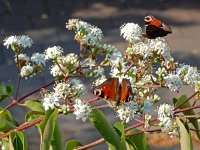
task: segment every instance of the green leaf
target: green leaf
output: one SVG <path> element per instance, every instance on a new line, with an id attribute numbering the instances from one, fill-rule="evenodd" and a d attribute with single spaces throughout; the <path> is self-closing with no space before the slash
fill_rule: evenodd
<path id="1" fill-rule="evenodd" d="M 187 122 L 182 120 L 177 117 L 176 116 L 176 121 L 179 127 L 180 135 L 180 142 L 181 150 L 193 150 L 193 146 L 190 132 Z"/>
<path id="2" fill-rule="evenodd" d="M 137 134 L 139 135 L 130 136 L 126 138 L 127 143 L 128 143 L 133 147 L 134 147 L 135 150 L 147 150 L 151 149 L 149 148 L 145 134 Z M 130 134 L 138 132 L 139 130 L 134 129 L 132 130 L 131 130 L 127 132 L 126 133 L 126 134 Z"/>
<path id="3" fill-rule="evenodd" d="M 51 142 L 51 146 L 53 150 L 62 150 L 63 149 L 62 144 L 62 136 L 60 130 L 60 129 L 57 123 L 55 123 L 55 128 L 53 134 L 52 141 Z"/>
<path id="4" fill-rule="evenodd" d="M 44 107 L 42 105 L 41 101 L 37 100 L 26 100 L 24 104 L 21 104 L 29 108 L 33 111 L 36 111 L 45 112 Z"/>
<path id="5" fill-rule="evenodd" d="M 0 131 L 5 132 L 9 131 L 15 128 L 16 127 L 13 123 L 8 121 L 9 120 L 4 119 L 0 119 Z"/>
<path id="6" fill-rule="evenodd" d="M 121 142 L 125 142 L 125 134 L 124 127 L 123 123 L 119 122 L 117 122 L 114 124 L 114 128 L 116 131 L 121 137 Z"/>
<path id="7" fill-rule="evenodd" d="M 200 139 L 200 133 L 198 131 L 199 131 L 198 120 L 197 122 L 196 118 L 188 118 L 189 120 L 197 131 L 196 130 L 196 133 L 199 139 Z M 177 99 L 175 98 L 174 97 L 173 102 L 175 106 L 175 107 L 182 103 L 186 100 L 187 100 L 187 96 L 186 95 L 182 95 L 181 97 Z M 191 105 L 189 101 L 187 102 L 183 105 L 179 107 L 181 109 L 191 107 Z M 195 112 L 192 110 L 187 110 L 189 111 L 184 111 L 183 114 L 186 115 L 195 115 Z"/>
<path id="8" fill-rule="evenodd" d="M 0 86 L 0 101 L 1 103 L 4 99 L 9 98 L 13 96 L 13 87 L 11 86 Z"/>
<path id="9" fill-rule="evenodd" d="M 9 137 L 9 150 L 26 150 L 28 149 L 26 139 L 21 131 L 16 131 L 18 132 L 12 131 L 11 130 Z"/>
<path id="10" fill-rule="evenodd" d="M 5 119 L 17 126 L 19 125 L 15 119 L 14 119 L 9 111 L 5 109 L 0 108 L 0 117 L 1 119 Z"/>
<path id="11" fill-rule="evenodd" d="M 99 132 L 102 135 L 106 141 L 112 145 L 118 150 L 124 149 L 123 144 L 121 143 L 119 135 L 117 133 L 110 124 L 104 115 L 101 111 L 96 109 L 97 110 L 93 110 L 91 114 L 90 119 L 91 122 Z"/>
<path id="12" fill-rule="evenodd" d="M 39 124 L 40 131 L 41 137 L 41 146 L 40 144 L 41 150 L 49 150 L 52 140 L 54 131 L 55 130 L 55 126 L 58 113 L 57 108 L 55 111 L 51 110 L 50 110 L 46 112 L 44 120 Z"/>
<path id="13" fill-rule="evenodd" d="M 5 150 L 9 150 L 9 137 L 5 137 L 1 139 L 2 143 L 2 145 L 3 145 Z"/>
<path id="14" fill-rule="evenodd" d="M 43 117 L 44 117 L 45 114 L 42 112 L 35 111 L 31 111 L 27 113 L 25 117 L 25 121 L 27 122 L 31 122 L 35 121 L 40 118 Z"/>
<path id="15" fill-rule="evenodd" d="M 78 141 L 74 140 L 69 140 L 66 144 L 65 150 L 73 150 L 78 147 L 83 145 Z"/>

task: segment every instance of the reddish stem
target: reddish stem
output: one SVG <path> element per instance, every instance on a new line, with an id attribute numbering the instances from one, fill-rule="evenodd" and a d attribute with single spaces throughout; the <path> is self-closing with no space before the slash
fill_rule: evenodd
<path id="1" fill-rule="evenodd" d="M 194 106 L 190 107 L 177 110 L 176 110 L 174 114 L 186 111 L 195 109 L 200 108 L 200 105 L 196 105 L 198 106 Z"/>
<path id="2" fill-rule="evenodd" d="M 174 110 L 176 110 L 182 106 L 195 96 L 195 95 L 199 93 L 198 91 L 193 94 L 187 99 L 186 100 L 175 107 Z"/>
<path id="3" fill-rule="evenodd" d="M 34 122 L 22 124 L 22 125 L 15 128 L 14 131 L 21 131 L 30 127 L 42 121 L 44 118 L 40 118 L 34 121 Z M 10 130 L 9 132 L 4 133 L 0 135 L 0 139 L 5 137 L 9 135 L 10 134 Z"/>
<path id="4" fill-rule="evenodd" d="M 92 108 L 94 111 L 96 109 L 109 107 L 109 105 L 107 104 L 99 106 L 97 106 Z"/>
<path id="5" fill-rule="evenodd" d="M 6 109 L 8 109 L 14 105 L 18 104 L 17 103 L 22 101 L 27 97 L 35 93 L 40 91 L 41 88 L 46 88 L 51 85 L 55 83 L 55 80 L 52 81 L 48 84 L 41 87 L 27 94 L 26 94 L 17 100 L 13 100 L 12 103 L 8 104 L 5 108 Z"/>

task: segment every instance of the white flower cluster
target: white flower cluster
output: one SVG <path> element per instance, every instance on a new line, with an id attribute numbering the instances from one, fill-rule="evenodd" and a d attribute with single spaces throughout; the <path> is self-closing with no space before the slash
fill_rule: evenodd
<path id="1" fill-rule="evenodd" d="M 167 64 L 169 62 L 173 59 L 170 53 L 170 49 L 164 38 L 159 37 L 155 39 L 148 39 L 149 43 L 149 45 L 152 50 L 157 52 L 157 54 L 161 55 L 164 59 Z"/>
<path id="2" fill-rule="evenodd" d="M 172 91 L 178 92 L 180 88 L 181 88 L 183 84 L 181 79 L 179 75 L 175 74 L 169 74 L 163 78 L 167 81 L 167 84 L 168 88 Z"/>
<path id="3" fill-rule="evenodd" d="M 86 22 L 82 21 L 78 19 L 69 19 L 68 23 L 66 23 L 66 28 L 70 30 L 75 30 L 75 39 L 79 41 L 81 44 L 86 45 L 92 46 L 99 45 L 102 39 L 103 35 L 101 29 L 99 29 L 99 28 L 92 25 Z"/>
<path id="4" fill-rule="evenodd" d="M 62 54 L 59 51 L 58 50 L 58 53 L 54 53 L 52 56 L 54 55 L 55 57 L 52 58 L 55 59 L 56 57 L 56 62 L 54 64 L 51 68 L 51 71 L 50 72 L 54 77 L 63 75 L 68 72 L 66 72 L 66 71 L 70 72 L 72 68 L 73 70 L 76 66 L 77 61 L 78 63 L 78 56 L 76 54 L 72 53 L 69 54 L 65 56 L 61 55 L 63 56 L 58 56 Z"/>
<path id="5" fill-rule="evenodd" d="M 25 65 L 27 66 L 24 66 L 21 68 L 21 72 L 20 73 L 21 77 L 25 77 L 26 80 L 27 78 L 28 77 L 32 77 L 32 76 L 34 72 L 33 73 L 34 69 L 32 66 L 28 65 Z"/>
<path id="6" fill-rule="evenodd" d="M 4 46 L 8 47 L 7 48 L 7 50 L 10 46 L 11 48 L 15 53 L 15 61 L 17 66 L 20 70 L 20 76 L 25 78 L 26 79 L 29 77 L 31 77 L 37 72 L 41 71 L 41 69 L 38 69 L 42 67 L 42 65 L 45 66 L 45 54 L 35 53 L 31 56 L 31 60 L 26 54 L 21 53 L 23 49 L 27 48 L 28 46 L 29 48 L 32 46 L 33 40 L 28 36 L 24 35 L 20 36 L 11 36 L 5 39 L 4 40 Z"/>
<path id="7" fill-rule="evenodd" d="M 42 104 L 45 110 L 46 111 L 50 109 L 54 109 L 56 105 L 57 106 L 60 106 L 59 102 L 59 98 L 58 97 L 55 93 L 51 92 L 51 93 L 44 94 L 46 95 L 44 96 Z"/>
<path id="8" fill-rule="evenodd" d="M 26 54 L 23 54 L 23 53 L 18 55 L 18 58 L 17 58 L 17 56 L 15 56 L 15 62 L 17 62 L 17 61 L 23 61 L 24 63 L 27 63 L 29 61 L 30 58 Z M 18 60 L 17 60 L 18 59 Z"/>
<path id="9" fill-rule="evenodd" d="M 57 83 L 55 87 L 54 88 L 55 94 L 58 98 L 62 99 L 60 98 L 65 99 L 71 97 L 78 96 L 84 94 L 84 93 L 86 89 L 85 87 L 80 80 L 73 78 L 71 80 L 70 78 L 67 82 L 63 82 Z"/>
<path id="10" fill-rule="evenodd" d="M 38 53 L 34 53 L 31 57 L 31 59 L 25 54 L 20 54 L 16 56 L 15 61 L 18 65 L 21 64 L 20 69 L 21 67 L 21 69 L 20 73 L 21 77 L 25 77 L 26 80 L 28 77 L 32 77 L 37 71 L 37 67 L 38 66 L 42 67 L 42 65 L 45 66 L 45 55 L 43 54 Z M 30 65 L 32 64 L 28 61 L 31 60 L 33 65 Z M 35 64 L 38 65 L 36 67 Z M 17 59 L 18 57 L 18 61 Z"/>
<path id="11" fill-rule="evenodd" d="M 52 46 L 54 47 L 50 47 L 45 50 L 45 58 L 46 60 L 50 59 L 54 59 L 53 60 L 62 55 L 63 51 L 63 49 L 59 46 Z"/>
<path id="12" fill-rule="evenodd" d="M 111 77 L 115 78 L 119 78 L 120 80 L 124 78 L 128 79 L 131 83 L 134 83 L 134 81 L 132 77 L 133 76 L 136 74 L 137 70 L 137 68 L 135 66 L 129 69 L 128 73 L 125 74 L 126 70 L 127 71 L 129 67 L 129 66 L 125 64 L 127 64 L 124 60 L 124 58 L 123 58 L 121 53 L 119 52 L 115 52 L 117 53 L 112 53 L 110 56 L 109 61 L 111 66 L 110 75 Z M 128 75 L 131 74 L 131 76 Z"/>
<path id="13" fill-rule="evenodd" d="M 73 114 L 77 116 L 76 117 L 77 120 L 82 119 L 83 122 L 85 122 L 89 117 L 92 111 L 92 108 L 88 105 L 84 103 L 81 99 L 75 99 L 75 104 L 72 106 L 74 106 L 74 110 Z"/>
<path id="14" fill-rule="evenodd" d="M 162 104 L 158 109 L 158 120 L 160 121 L 159 126 L 163 127 L 161 129 L 161 130 L 166 133 L 170 134 L 172 136 L 178 136 L 178 127 L 176 122 L 173 122 L 172 117 L 173 119 L 174 113 L 174 107 L 169 105 L 170 104 Z"/>
<path id="15" fill-rule="evenodd" d="M 41 66 L 43 66 L 41 65 L 45 66 L 45 54 L 35 53 L 31 56 L 31 61 Z"/>
<path id="16" fill-rule="evenodd" d="M 108 44 L 103 44 L 102 47 L 106 53 L 107 54 L 111 54 L 115 52 L 117 52 L 117 48 L 112 45 Z"/>
<path id="17" fill-rule="evenodd" d="M 125 103 L 119 106 L 119 109 L 117 111 L 117 115 L 123 122 L 127 123 L 131 121 L 135 116 L 138 109 L 138 107 L 136 103 L 132 101 L 131 102 Z"/>
<path id="18" fill-rule="evenodd" d="M 120 27 L 121 33 L 121 34 L 125 40 L 133 44 L 134 44 L 140 41 L 142 36 L 142 31 L 141 27 L 137 24 L 133 23 L 127 23 L 125 24 Z"/>
<path id="19" fill-rule="evenodd" d="M 168 65 L 169 62 L 173 60 L 172 56 L 170 54 L 170 49 L 166 42 L 164 38 L 159 38 L 161 37 L 154 39 L 148 39 L 145 41 L 139 42 L 135 44 L 132 45 L 132 47 L 128 47 L 126 51 L 127 54 L 131 56 L 135 54 L 138 55 L 142 56 L 144 60 L 145 59 L 152 58 L 154 54 L 160 55 L 162 58 L 165 65 Z"/>
<path id="20" fill-rule="evenodd" d="M 59 101 L 69 99 L 67 98 L 72 98 L 80 95 L 84 93 L 86 88 L 85 87 L 81 82 L 80 80 L 73 78 L 71 79 L 69 79 L 65 82 L 60 82 L 55 85 L 53 89 L 55 91 L 48 94 L 46 94 L 43 99 L 43 102 L 42 102 L 45 109 L 45 110 L 52 109 L 56 106 L 60 106 Z"/>
<path id="21" fill-rule="evenodd" d="M 19 46 L 23 48 L 29 47 L 29 49 L 32 45 L 33 41 L 29 36 L 21 35 L 23 36 L 12 36 L 8 37 L 5 39 L 4 40 L 4 46 L 8 47 L 7 48 L 7 49 L 11 46 L 12 49 L 15 50 L 14 47 L 15 46 Z"/>
<path id="22" fill-rule="evenodd" d="M 179 65 L 181 66 L 177 68 L 176 71 L 177 75 L 179 75 L 183 81 L 185 83 L 189 85 L 195 84 L 197 81 L 200 81 L 200 74 L 197 69 L 196 67 L 193 67 L 189 65 Z"/>

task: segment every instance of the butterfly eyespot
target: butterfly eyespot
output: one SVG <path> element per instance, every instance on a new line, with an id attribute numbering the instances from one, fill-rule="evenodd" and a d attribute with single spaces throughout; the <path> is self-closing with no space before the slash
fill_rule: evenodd
<path id="1" fill-rule="evenodd" d="M 146 16 L 144 20 L 147 22 L 148 22 L 152 21 L 152 17 L 150 16 Z"/>
<path id="2" fill-rule="evenodd" d="M 94 92 L 95 95 L 100 96 L 102 93 L 101 89 L 95 89 Z"/>

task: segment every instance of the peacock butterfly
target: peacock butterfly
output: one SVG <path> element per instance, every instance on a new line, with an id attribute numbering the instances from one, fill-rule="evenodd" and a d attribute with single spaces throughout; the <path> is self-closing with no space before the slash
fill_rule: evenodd
<path id="1" fill-rule="evenodd" d="M 107 100 L 116 101 L 116 105 L 118 105 L 123 102 L 127 102 L 131 100 L 133 98 L 133 94 L 131 86 L 130 81 L 126 79 L 122 79 L 120 83 L 120 81 L 119 78 L 109 78 L 109 79 L 105 81 L 100 85 L 94 88 L 93 90 L 94 94 L 98 96 L 106 99 Z"/>
<path id="2" fill-rule="evenodd" d="M 145 36 L 150 39 L 154 39 L 158 37 L 162 37 L 167 35 L 168 34 L 172 33 L 172 31 L 169 25 L 166 24 L 155 18 L 152 14 L 148 13 L 147 13 L 144 19 L 145 23 L 146 34 L 143 36 Z"/>

